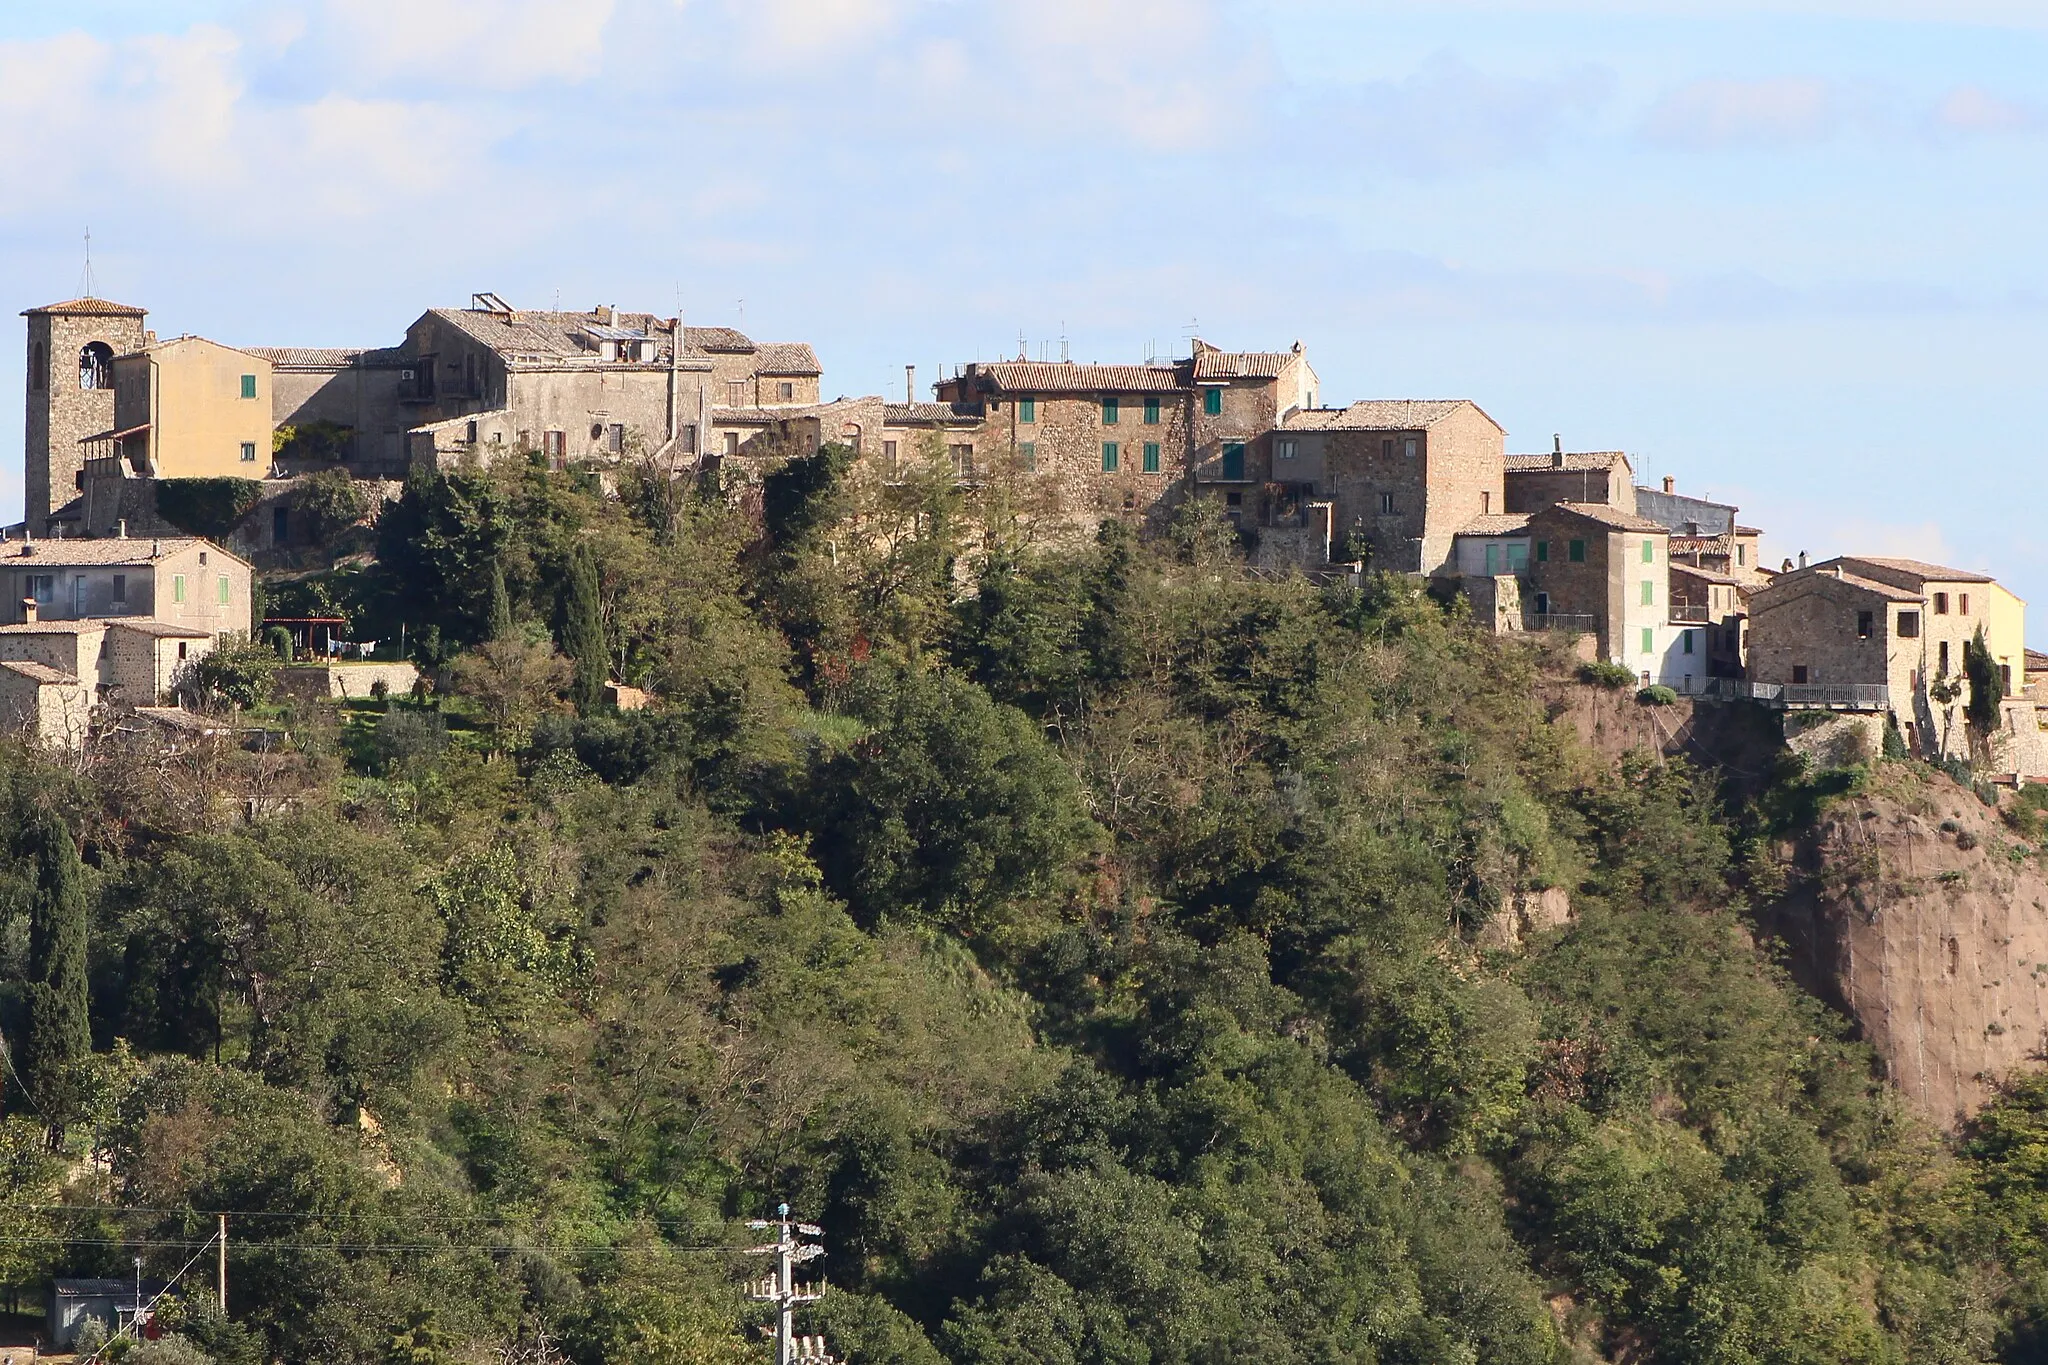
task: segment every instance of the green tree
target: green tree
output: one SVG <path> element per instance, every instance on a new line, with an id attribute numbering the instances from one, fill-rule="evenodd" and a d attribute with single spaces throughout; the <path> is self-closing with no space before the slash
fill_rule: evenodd
<path id="1" fill-rule="evenodd" d="M 495 640 L 510 638 L 515 633 L 516 627 L 502 565 L 494 560 L 491 565 L 486 639 Z"/>
<path id="2" fill-rule="evenodd" d="M 240 635 L 223 636 L 212 651 L 201 658 L 193 668 L 193 679 L 203 694 L 217 703 L 224 703 L 245 709 L 260 705 L 269 700 L 277 672 L 284 662 L 273 645 L 255 641 Z"/>
<path id="3" fill-rule="evenodd" d="M 1963 672 L 1969 683 L 1969 699 L 1966 711 L 1968 721 L 1981 737 L 1994 733 L 2000 726 L 2000 708 L 2005 695 L 2004 677 L 1987 644 L 1984 628 L 1980 624 L 1972 639 L 1965 642 L 1963 653 Z"/>
<path id="4" fill-rule="evenodd" d="M 72 836 L 64 820 L 46 805 L 37 802 L 24 811 L 15 839 L 15 853 L 32 871 L 26 989 L 27 1021 L 19 1071 L 31 1102 L 48 1127 L 53 1150 L 84 1100 L 84 1068 L 91 1051 L 87 973 L 88 930 L 84 874 Z"/>
<path id="5" fill-rule="evenodd" d="M 600 707 L 609 669 L 609 659 L 599 597 L 598 570 L 595 556 L 588 542 L 579 542 L 572 554 L 564 593 L 562 646 L 571 663 L 570 697 L 579 715 L 589 716 Z"/>

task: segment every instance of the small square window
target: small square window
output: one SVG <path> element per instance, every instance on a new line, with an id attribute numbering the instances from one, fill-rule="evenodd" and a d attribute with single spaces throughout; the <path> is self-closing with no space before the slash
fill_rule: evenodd
<path id="1" fill-rule="evenodd" d="M 1809 678 L 1809 670 L 1807 665 L 1795 664 L 1792 669 L 1792 681 L 1794 685 L 1807 685 Z"/>
<path id="2" fill-rule="evenodd" d="M 1898 618 L 1897 635 L 1901 638 L 1918 638 L 1920 633 L 1920 613 L 1916 611 L 1901 611 Z"/>
<path id="3" fill-rule="evenodd" d="M 1277 457 L 1284 460 L 1291 460 L 1297 457 L 1297 442 L 1292 439 L 1283 439 L 1277 442 Z"/>
<path id="4" fill-rule="evenodd" d="M 1408 458 L 1415 458 L 1419 451 L 1419 441 L 1413 437 L 1404 438 L 1404 455 Z"/>
<path id="5" fill-rule="evenodd" d="M 1119 465 L 1119 448 L 1117 442 L 1103 442 L 1101 449 L 1102 472 L 1117 472 Z"/>
<path id="6" fill-rule="evenodd" d="M 242 374 L 240 378 L 240 395 L 242 399 L 252 400 L 258 397 L 257 384 L 257 376 L 253 374 Z"/>
<path id="7" fill-rule="evenodd" d="M 781 381 L 777 385 L 778 400 L 785 402 L 792 401 L 794 397 L 794 383 L 787 381 Z"/>
<path id="8" fill-rule="evenodd" d="M 1159 473 L 1161 468 L 1161 445 L 1157 442 L 1144 442 L 1142 456 L 1142 470 L 1146 473 Z"/>
<path id="9" fill-rule="evenodd" d="M 1021 442 L 1018 448 L 1020 466 L 1027 472 L 1035 472 L 1037 468 L 1036 446 L 1035 442 Z"/>
<path id="10" fill-rule="evenodd" d="M 252 442 L 242 442 L 240 446 L 240 461 L 245 462 L 254 462 L 257 457 L 257 445 Z"/>
<path id="11" fill-rule="evenodd" d="M 1381 492 L 1379 496 L 1379 510 L 1382 515 L 1396 514 L 1395 495 L 1391 492 Z"/>
<path id="12" fill-rule="evenodd" d="M 1119 398 L 1113 395 L 1104 398 L 1102 402 L 1102 422 L 1106 425 L 1114 425 L 1119 423 Z"/>
<path id="13" fill-rule="evenodd" d="M 1582 539 L 1571 539 L 1568 546 L 1568 558 L 1570 562 L 1583 563 L 1586 559 L 1586 542 Z"/>
<path id="14" fill-rule="evenodd" d="M 1036 398 L 1022 398 L 1018 404 L 1018 420 L 1023 423 L 1034 423 L 1036 419 Z"/>
<path id="15" fill-rule="evenodd" d="M 1161 407 L 1159 398 L 1155 396 L 1148 396 L 1144 401 L 1144 423 L 1150 425 L 1155 425 L 1160 422 L 1161 414 Z"/>
<path id="16" fill-rule="evenodd" d="M 1949 607 L 1948 595 L 1944 592 L 1933 593 L 1933 612 L 1938 615 L 1947 614 Z"/>
<path id="17" fill-rule="evenodd" d="M 1223 394 L 1220 387 L 1210 387 L 1204 390 L 1203 399 L 1204 414 L 1210 416 L 1216 416 L 1221 415 Z"/>

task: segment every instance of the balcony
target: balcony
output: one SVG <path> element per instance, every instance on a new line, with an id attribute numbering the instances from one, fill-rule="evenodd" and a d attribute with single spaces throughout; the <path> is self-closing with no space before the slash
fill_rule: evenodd
<path id="1" fill-rule="evenodd" d="M 1709 624 L 1711 620 L 1708 607 L 1683 604 L 1674 604 L 1669 611 L 1669 623 L 1674 624 L 1700 625 Z"/>
<path id="2" fill-rule="evenodd" d="M 1884 712 L 1890 710 L 1888 686 L 1881 684 L 1781 684 L 1717 678 L 1707 680 L 1698 695 L 1707 700 L 1750 700 L 1779 709 L 1819 709 L 1855 712 Z"/>
<path id="3" fill-rule="evenodd" d="M 1592 633 L 1596 628 L 1598 619 L 1594 614 L 1582 613 L 1537 612 L 1530 615 L 1531 630 L 1560 630 L 1584 633 Z"/>

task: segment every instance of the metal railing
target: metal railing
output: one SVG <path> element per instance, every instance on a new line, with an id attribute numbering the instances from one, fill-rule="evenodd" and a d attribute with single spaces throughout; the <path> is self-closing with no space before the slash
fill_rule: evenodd
<path id="1" fill-rule="evenodd" d="M 1707 700 L 1749 700 L 1785 709 L 1833 709 L 1880 712 L 1889 710 L 1889 688 L 1882 684 L 1783 684 L 1730 679 L 1708 679 L 1695 694 Z"/>
<path id="2" fill-rule="evenodd" d="M 1685 605 L 1672 605 L 1669 614 L 1669 622 L 1675 624 L 1707 624 L 1711 620 L 1708 608 L 1703 606 Z"/>
<path id="3" fill-rule="evenodd" d="M 1598 619 L 1594 614 L 1574 613 L 1543 612 L 1531 614 L 1532 630 L 1563 630 L 1583 632 L 1594 631 Z"/>

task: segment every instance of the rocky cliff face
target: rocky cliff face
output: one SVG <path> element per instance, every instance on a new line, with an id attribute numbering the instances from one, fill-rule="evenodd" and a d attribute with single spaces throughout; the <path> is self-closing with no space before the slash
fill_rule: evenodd
<path id="1" fill-rule="evenodd" d="M 1782 850 L 1792 864 L 1794 891 L 1764 914 L 1765 927 L 1782 935 L 1793 951 L 1792 966 L 1808 987 L 1851 1013 L 1885 1061 L 1891 1079 L 1906 1100 L 1934 1122 L 1950 1128 L 1985 1102 L 1991 1082 L 2048 1055 L 2048 865 L 1969 792 L 1935 773 L 1886 765 L 1870 793 L 1835 804 L 1798 846 Z"/>

